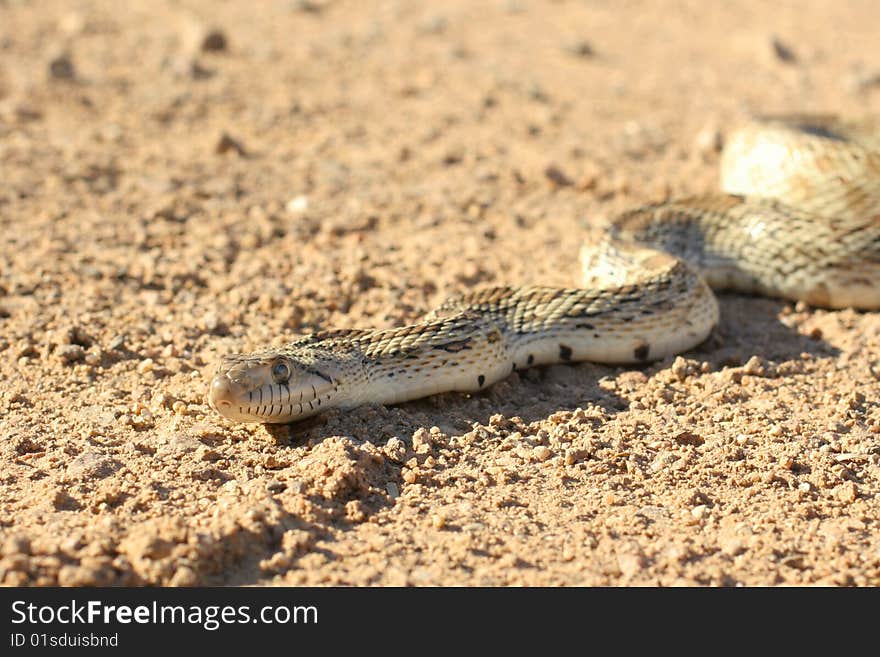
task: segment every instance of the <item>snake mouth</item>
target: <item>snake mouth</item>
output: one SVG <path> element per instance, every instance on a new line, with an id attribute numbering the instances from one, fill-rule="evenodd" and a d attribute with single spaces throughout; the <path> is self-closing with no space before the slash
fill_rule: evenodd
<path id="1" fill-rule="evenodd" d="M 241 372 L 233 372 L 233 377 L 226 370 L 215 374 L 211 382 L 208 397 L 209 405 L 220 414 L 233 421 L 249 423 L 289 423 L 316 414 L 331 407 L 331 401 L 338 387 L 335 381 L 318 376 L 309 375 L 296 382 L 283 383 L 267 382 L 259 377 L 241 376 Z"/>

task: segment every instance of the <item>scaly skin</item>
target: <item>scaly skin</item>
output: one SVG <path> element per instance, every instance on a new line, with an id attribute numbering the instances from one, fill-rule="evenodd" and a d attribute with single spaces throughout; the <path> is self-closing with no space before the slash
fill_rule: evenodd
<path id="1" fill-rule="evenodd" d="M 581 252 L 584 288 L 510 287 L 489 288 L 451 299 L 419 323 L 397 329 L 325 331 L 309 335 L 276 349 L 224 358 L 214 377 L 208 399 L 213 408 L 232 421 L 286 423 L 332 408 L 349 408 L 366 403 L 392 404 L 445 391 L 478 391 L 507 376 L 513 370 L 549 363 L 584 361 L 621 364 L 647 362 L 685 351 L 704 341 L 718 320 L 718 304 L 709 287 L 787 298 L 829 308 L 880 309 L 880 140 L 876 124 L 841 122 L 826 118 L 792 117 L 751 122 L 730 137 L 722 159 L 722 188 L 729 193 L 653 204 L 623 214 Z"/>

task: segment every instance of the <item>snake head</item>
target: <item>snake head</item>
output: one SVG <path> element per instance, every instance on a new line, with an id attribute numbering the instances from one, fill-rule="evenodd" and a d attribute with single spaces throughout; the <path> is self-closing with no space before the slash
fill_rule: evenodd
<path id="1" fill-rule="evenodd" d="M 224 357 L 212 380 L 208 397 L 210 405 L 223 416 L 238 422 L 286 423 L 301 419 L 328 409 L 339 386 L 331 375 L 323 372 L 313 363 L 287 355 L 267 353 L 239 354 Z"/>

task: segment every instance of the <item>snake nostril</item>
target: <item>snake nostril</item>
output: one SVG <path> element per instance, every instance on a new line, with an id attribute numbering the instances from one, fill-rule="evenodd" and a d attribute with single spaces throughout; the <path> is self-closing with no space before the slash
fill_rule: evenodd
<path id="1" fill-rule="evenodd" d="M 228 406 L 232 405 L 232 390 L 229 378 L 219 373 L 212 380 L 210 391 L 210 401 L 216 406 Z"/>

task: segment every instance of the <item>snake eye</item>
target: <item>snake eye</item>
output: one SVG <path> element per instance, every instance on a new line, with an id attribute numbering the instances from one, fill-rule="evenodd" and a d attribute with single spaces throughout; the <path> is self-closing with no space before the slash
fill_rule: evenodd
<path id="1" fill-rule="evenodd" d="M 271 367 L 271 372 L 273 379 L 276 383 L 283 384 L 289 380 L 291 372 L 289 366 L 283 361 L 278 361 Z"/>

